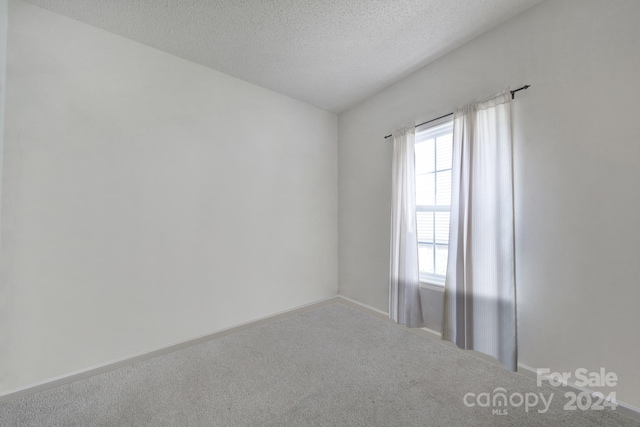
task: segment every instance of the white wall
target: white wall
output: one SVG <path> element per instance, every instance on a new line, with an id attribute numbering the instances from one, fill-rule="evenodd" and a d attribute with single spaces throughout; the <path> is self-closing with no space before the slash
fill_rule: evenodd
<path id="1" fill-rule="evenodd" d="M 6 60 L 7 38 L 8 8 L 8 0 L 0 0 L 0 176 L 1 174 L 1 162 L 4 121 L 5 92 L 6 84 Z"/>
<path id="2" fill-rule="evenodd" d="M 6 85 L 6 56 L 7 44 L 8 0 L 0 0 L 0 194 L 1 196 L 2 172 L 2 164 L 4 140 L 4 114 Z M 0 273 L 0 325 L 5 324 L 5 318 L 3 314 L 7 311 L 7 295 L 3 286 L 2 276 Z M 6 332 L 0 328 L 0 349 L 5 348 L 8 343 Z M 0 384 L 7 374 L 0 368 Z M 2 240 L 0 234 L 0 245 Z M 1 222 L 1 212 L 0 214 L 0 224 Z M 1 197 L 0 199 L 0 207 L 1 205 Z"/>
<path id="3" fill-rule="evenodd" d="M 633 0 L 557 0 L 544 2 L 431 64 L 339 116 L 340 294 L 385 311 L 388 306 L 388 272 L 391 144 L 382 137 L 407 122 L 419 122 L 446 113 L 472 100 L 487 97 L 509 85 L 515 88 L 528 82 L 532 87 L 515 98 L 514 124 L 518 313 L 519 323 L 519 359 L 522 364 L 562 371 L 604 367 L 619 374 L 618 398 L 640 408 L 640 334 L 640 309 L 640 125 L 638 105 L 640 97 L 640 25 L 640 2 Z"/>
<path id="4" fill-rule="evenodd" d="M 1 329 L 8 334 L 0 362 L 5 371 L 0 390 L 7 390 L 156 348 L 337 294 L 337 115 L 16 0 L 10 1 L 6 138 L 4 163 L 2 277 L 9 309 Z"/>

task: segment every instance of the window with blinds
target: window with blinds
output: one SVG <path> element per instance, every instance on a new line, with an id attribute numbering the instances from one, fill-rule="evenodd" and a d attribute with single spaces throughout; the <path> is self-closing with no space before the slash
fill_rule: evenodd
<path id="1" fill-rule="evenodd" d="M 444 286 L 448 255 L 449 221 L 451 197 L 452 142 L 453 122 L 450 118 L 444 123 L 440 122 L 427 128 L 417 130 L 415 142 L 416 184 L 416 213 L 418 232 L 418 241 L 420 281 Z"/>

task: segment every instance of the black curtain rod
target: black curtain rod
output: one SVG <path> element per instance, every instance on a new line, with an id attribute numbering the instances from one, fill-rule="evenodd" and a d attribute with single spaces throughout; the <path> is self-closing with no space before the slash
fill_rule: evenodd
<path id="1" fill-rule="evenodd" d="M 415 126 L 416 128 L 434 121 L 453 115 L 454 113 L 452 112 L 436 118 L 427 121 L 419 124 Z M 510 92 L 513 100 L 515 97 L 515 92 L 528 89 L 531 85 L 524 85 L 524 86 L 514 90 L 512 90 Z M 386 139 L 392 136 L 391 134 L 384 137 Z"/>
<path id="2" fill-rule="evenodd" d="M 454 114 L 453 112 L 444 115 L 427 121 L 419 124 L 415 126 L 416 128 L 434 121 L 436 121 L 445 117 L 447 117 L 452 115 Z M 392 136 L 391 134 L 384 137 L 386 139 Z"/>

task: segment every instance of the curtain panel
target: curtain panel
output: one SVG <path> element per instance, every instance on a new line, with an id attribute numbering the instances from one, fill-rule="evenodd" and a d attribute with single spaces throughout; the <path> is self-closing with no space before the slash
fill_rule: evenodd
<path id="1" fill-rule="evenodd" d="M 493 356 L 509 369 L 515 371 L 517 367 L 516 306 L 514 238 L 512 142 L 511 117 L 511 96 L 509 89 L 485 102 L 473 103 L 457 111 L 454 115 L 452 189 L 448 264 L 445 283 L 445 297 L 443 319 L 443 339 L 453 342 L 459 347 L 474 350 Z"/>
<path id="2" fill-rule="evenodd" d="M 392 193 L 391 231 L 390 286 L 389 316 L 392 320 L 410 327 L 421 327 L 423 322 L 421 309 L 419 289 L 419 276 L 415 189 L 415 127 L 411 125 L 393 133 Z"/>

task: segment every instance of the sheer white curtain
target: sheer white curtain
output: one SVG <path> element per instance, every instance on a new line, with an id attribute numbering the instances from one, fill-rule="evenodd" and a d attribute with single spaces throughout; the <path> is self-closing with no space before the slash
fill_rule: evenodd
<path id="1" fill-rule="evenodd" d="M 515 371 L 517 367 L 513 192 L 513 179 L 511 125 L 511 93 L 507 90 L 490 100 L 469 105 L 454 113 L 452 195 L 448 268 L 446 273 L 443 337 L 462 348 L 474 350 L 491 355 L 503 363 L 507 368 Z"/>
<path id="2" fill-rule="evenodd" d="M 419 277 L 415 190 L 415 127 L 412 125 L 393 133 L 392 196 L 391 252 L 390 267 L 390 292 L 389 315 L 392 320 L 410 327 L 422 327 L 422 317 L 419 290 Z"/>

